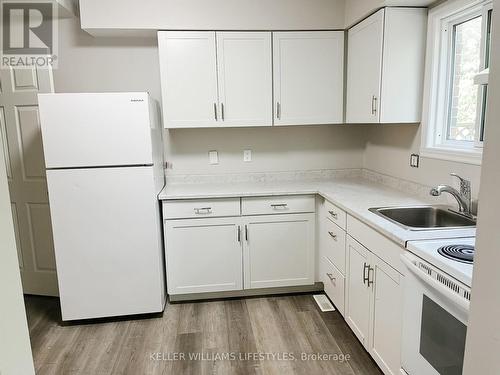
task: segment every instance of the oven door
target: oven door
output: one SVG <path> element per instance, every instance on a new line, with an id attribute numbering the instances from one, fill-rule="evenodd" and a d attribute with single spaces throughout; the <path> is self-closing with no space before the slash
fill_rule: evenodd
<path id="1" fill-rule="evenodd" d="M 402 343 L 402 367 L 410 375 L 461 375 L 463 366 L 469 301 L 461 297 L 455 292 L 439 282 L 418 266 L 421 259 L 407 253 L 400 256 L 407 269 L 404 281 L 404 305 Z"/>

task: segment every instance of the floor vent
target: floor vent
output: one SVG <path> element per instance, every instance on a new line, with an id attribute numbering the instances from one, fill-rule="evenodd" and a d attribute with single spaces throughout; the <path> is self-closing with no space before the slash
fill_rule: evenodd
<path id="1" fill-rule="evenodd" d="M 322 312 L 326 312 L 335 311 L 335 308 L 326 295 L 322 294 L 318 294 L 320 295 L 314 295 L 313 297 Z"/>

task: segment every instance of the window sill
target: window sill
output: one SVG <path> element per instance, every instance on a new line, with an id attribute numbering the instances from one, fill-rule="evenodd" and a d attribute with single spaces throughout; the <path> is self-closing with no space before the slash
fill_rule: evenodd
<path id="1" fill-rule="evenodd" d="M 481 165 L 482 159 L 482 148 L 477 148 L 469 150 L 464 149 L 462 150 L 456 148 L 436 147 L 425 147 L 427 148 L 422 148 L 420 153 L 422 157 L 449 161 L 469 164 L 476 165 Z"/>

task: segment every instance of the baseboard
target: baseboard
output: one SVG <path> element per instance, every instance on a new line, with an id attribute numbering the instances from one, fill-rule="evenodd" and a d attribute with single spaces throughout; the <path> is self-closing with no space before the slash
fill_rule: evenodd
<path id="1" fill-rule="evenodd" d="M 234 291 L 216 292 L 185 294 L 169 295 L 169 302 L 180 302 L 202 300 L 219 299 L 241 297 L 261 296 L 298 293 L 316 292 L 323 291 L 324 287 L 322 282 L 316 282 L 315 284 L 302 286 L 281 287 L 271 288 L 251 289 Z"/>

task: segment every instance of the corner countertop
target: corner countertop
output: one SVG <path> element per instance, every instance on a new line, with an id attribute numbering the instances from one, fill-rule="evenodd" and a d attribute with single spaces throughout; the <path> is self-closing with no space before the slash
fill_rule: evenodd
<path id="1" fill-rule="evenodd" d="M 430 205 L 442 204 L 442 200 L 438 200 L 430 196 L 426 199 L 418 195 L 407 192 L 361 177 L 351 177 L 349 178 L 317 179 L 297 179 L 286 181 L 258 182 L 251 181 L 219 183 L 215 182 L 207 183 L 180 183 L 167 185 L 159 194 L 159 200 L 174 200 L 262 196 L 287 195 L 318 194 L 383 235 L 405 248 L 408 241 L 445 238 L 473 237 L 476 233 L 476 228 L 444 229 L 421 231 L 409 231 L 369 211 L 373 207 L 400 206 Z"/>

